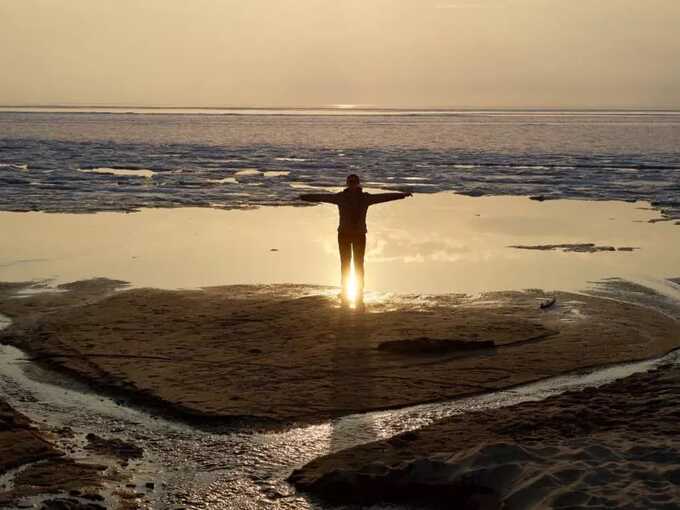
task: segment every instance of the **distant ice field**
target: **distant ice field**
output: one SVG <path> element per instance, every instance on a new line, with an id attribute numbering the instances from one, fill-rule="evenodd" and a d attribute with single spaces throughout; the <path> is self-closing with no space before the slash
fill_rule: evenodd
<path id="1" fill-rule="evenodd" d="M 38 110 L 30 112 L 0 111 L 0 210 L 66 212 L 129 211 L 143 208 L 192 206 L 226 208 L 297 204 L 297 196 L 306 189 L 331 189 L 341 186 L 347 173 L 358 173 L 369 187 L 428 193 L 449 190 L 466 195 L 520 195 L 543 199 L 566 198 L 593 200 L 648 201 L 668 219 L 680 219 L 680 115 L 676 112 L 397 112 L 370 112 L 358 115 L 327 114 L 323 111 L 260 112 L 213 114 L 137 111 L 129 113 L 47 112 Z"/>

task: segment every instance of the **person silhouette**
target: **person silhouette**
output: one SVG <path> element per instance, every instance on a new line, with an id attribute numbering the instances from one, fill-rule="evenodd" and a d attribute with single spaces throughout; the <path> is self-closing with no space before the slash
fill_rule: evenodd
<path id="1" fill-rule="evenodd" d="M 357 289 L 356 304 L 357 308 L 363 308 L 364 276 L 364 259 L 367 229 L 366 224 L 366 215 L 368 207 L 375 204 L 402 199 L 413 195 L 409 192 L 383 193 L 373 194 L 364 192 L 361 187 L 359 176 L 355 174 L 347 175 L 346 182 L 347 187 L 342 191 L 337 193 L 307 194 L 300 195 L 299 199 L 311 202 L 320 202 L 337 204 L 339 212 L 338 243 L 341 265 L 341 300 L 343 305 L 349 305 L 350 297 L 348 291 L 351 267 L 353 261 Z"/>

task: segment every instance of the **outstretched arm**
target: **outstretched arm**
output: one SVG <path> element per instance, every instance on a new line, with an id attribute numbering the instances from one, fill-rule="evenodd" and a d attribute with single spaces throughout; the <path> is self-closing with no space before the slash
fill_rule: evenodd
<path id="1" fill-rule="evenodd" d="M 323 202 L 328 203 L 337 204 L 337 198 L 336 194 L 328 193 L 323 194 L 304 194 L 299 196 L 299 199 L 310 202 Z"/>
<path id="2" fill-rule="evenodd" d="M 394 193 L 385 193 L 373 194 L 369 195 L 369 200 L 370 204 L 376 204 L 396 200 L 403 199 L 412 196 L 412 192 L 404 192 L 406 193 L 399 192 Z"/>

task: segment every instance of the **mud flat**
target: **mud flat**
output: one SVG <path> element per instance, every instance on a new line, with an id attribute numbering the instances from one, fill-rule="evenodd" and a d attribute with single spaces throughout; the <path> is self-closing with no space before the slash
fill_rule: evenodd
<path id="1" fill-rule="evenodd" d="M 323 289 L 288 285 L 215 287 L 189 291 L 146 289 L 121 290 L 123 282 L 92 280 L 61 286 L 57 292 L 16 294 L 20 284 L 0 286 L 0 310 L 15 320 L 0 339 L 30 353 L 36 361 L 80 377 L 102 391 L 115 392 L 198 425 L 245 417 L 263 426 L 287 427 L 294 424 L 315 423 L 346 414 L 401 407 L 479 394 L 594 366 L 648 358 L 666 353 L 680 345 L 680 328 L 675 320 L 650 308 L 599 297 L 559 292 L 548 294 L 538 291 L 491 293 L 473 298 L 457 295 L 388 299 L 372 304 L 368 313 L 360 314 L 338 308 L 334 299 L 319 294 Z M 539 305 L 554 297 L 555 305 L 542 309 Z"/>
<path id="2" fill-rule="evenodd" d="M 319 458 L 293 473 L 290 480 L 296 487 L 328 502 L 368 504 L 392 500 L 402 502 L 411 499 L 434 508 L 505 509 L 560 508 L 610 508 L 671 509 L 680 506 L 680 367 L 675 366 L 637 374 L 599 388 L 590 388 L 516 406 L 469 413 L 449 418 L 424 428 Z"/>

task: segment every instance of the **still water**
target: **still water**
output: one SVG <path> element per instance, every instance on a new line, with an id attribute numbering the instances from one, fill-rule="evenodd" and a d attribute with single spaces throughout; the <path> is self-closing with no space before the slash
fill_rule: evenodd
<path id="1" fill-rule="evenodd" d="M 369 297 L 387 293 L 478 293 L 491 290 L 518 290 L 537 287 L 548 290 L 583 290 L 593 281 L 615 277 L 651 284 L 680 274 L 680 228 L 671 222 L 653 222 L 661 217 L 645 203 L 561 200 L 538 202 L 521 197 L 469 197 L 448 193 L 436 193 L 373 206 L 368 213 L 367 286 Z M 136 213 L 61 214 L 0 212 L 0 281 L 50 280 L 55 284 L 95 277 L 105 277 L 129 281 L 132 285 L 165 288 L 193 288 L 210 285 L 288 283 L 334 286 L 338 284 L 339 262 L 336 237 L 337 209 L 332 204 L 309 207 L 282 206 L 244 210 L 220 210 L 205 208 L 149 209 Z M 510 246 L 593 243 L 599 247 L 625 248 L 633 251 L 576 252 L 560 250 L 528 250 Z"/>

